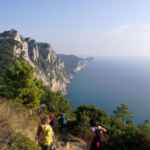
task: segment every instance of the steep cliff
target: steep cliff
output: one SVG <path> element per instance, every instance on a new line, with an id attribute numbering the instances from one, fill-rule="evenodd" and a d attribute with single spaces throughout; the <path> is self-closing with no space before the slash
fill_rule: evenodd
<path id="1" fill-rule="evenodd" d="M 77 56 L 73 55 L 58 54 L 59 57 L 64 63 L 66 70 L 70 77 L 73 77 L 74 74 L 80 71 L 86 67 L 89 62 L 93 60 L 93 59 L 92 57 L 86 58 L 81 58 Z"/>
<path id="2" fill-rule="evenodd" d="M 16 58 L 22 57 L 32 65 L 35 69 L 37 78 L 41 79 L 43 81 L 44 85 L 48 86 L 52 91 L 61 91 L 64 93 L 66 93 L 67 86 L 69 82 L 69 76 L 65 70 L 64 64 L 61 60 L 52 49 L 50 45 L 47 43 L 40 43 L 30 38 L 25 38 L 20 35 L 16 30 L 9 30 L 11 31 L 6 31 L 2 33 L 0 33 L 0 71 L 1 71 L 7 67 L 9 63 L 13 63 L 13 60 L 18 59 Z"/>

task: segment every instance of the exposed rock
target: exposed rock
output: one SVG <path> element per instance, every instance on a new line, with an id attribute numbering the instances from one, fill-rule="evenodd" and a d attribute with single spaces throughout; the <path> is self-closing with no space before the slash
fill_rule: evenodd
<path id="1" fill-rule="evenodd" d="M 93 59 L 92 57 L 88 58 L 81 58 L 74 55 L 70 55 L 58 54 L 58 55 L 63 61 L 68 74 L 69 74 L 71 78 L 75 75 L 74 74 L 82 70 L 87 66 L 88 62 L 92 61 Z"/>
<path id="2" fill-rule="evenodd" d="M 46 86 L 50 87 L 51 90 L 56 91 L 61 91 L 66 94 L 67 85 L 69 82 L 69 77 L 66 71 L 65 70 L 64 63 L 59 58 L 48 43 L 40 43 L 30 38 L 24 38 L 15 30 L 9 30 L 11 31 L 6 31 L 0 34 L 0 69 L 4 68 L 15 59 L 19 58 L 17 57 L 22 57 L 28 61 L 35 69 L 37 78 L 41 79 Z"/>
<path id="3" fill-rule="evenodd" d="M 3 72 L 2 69 L 4 69 L 17 58 L 22 57 L 31 64 L 33 68 L 35 68 L 37 78 L 43 81 L 44 85 L 50 88 L 53 92 L 59 91 L 63 92 L 65 95 L 67 92 L 67 88 L 71 78 L 72 78 L 75 73 L 80 71 L 84 68 L 85 68 L 87 64 L 92 58 L 88 58 L 84 59 L 73 55 L 65 55 L 61 54 L 57 55 L 53 50 L 50 44 L 46 43 L 38 42 L 31 38 L 25 38 L 20 35 L 18 31 L 17 31 L 13 29 L 12 30 L 6 31 L 2 33 L 0 33 L 0 71 Z"/>

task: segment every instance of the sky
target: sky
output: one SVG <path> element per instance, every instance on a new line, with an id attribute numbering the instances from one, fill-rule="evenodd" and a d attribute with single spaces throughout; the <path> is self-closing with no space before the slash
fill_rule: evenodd
<path id="1" fill-rule="evenodd" d="M 23 36 L 30 36 L 38 41 L 47 42 L 51 44 L 54 50 L 58 53 L 74 54 L 84 56 L 150 56 L 150 0 L 0 0 L 0 32 L 3 32 L 4 30 L 15 29 L 19 31 Z"/>

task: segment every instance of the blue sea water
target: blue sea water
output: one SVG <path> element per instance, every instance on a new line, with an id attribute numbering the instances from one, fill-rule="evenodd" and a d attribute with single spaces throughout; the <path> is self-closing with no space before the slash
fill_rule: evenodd
<path id="1" fill-rule="evenodd" d="M 82 104 L 93 104 L 101 108 L 111 114 L 118 104 L 127 104 L 129 107 L 129 111 L 134 113 L 134 120 L 137 122 L 141 122 L 147 119 L 150 120 L 150 58 L 123 58 L 117 59 L 119 58 L 98 58 L 89 64 L 85 69 L 80 72 L 76 74 L 69 88 L 68 97 L 71 101 L 74 106 L 78 106 Z"/>

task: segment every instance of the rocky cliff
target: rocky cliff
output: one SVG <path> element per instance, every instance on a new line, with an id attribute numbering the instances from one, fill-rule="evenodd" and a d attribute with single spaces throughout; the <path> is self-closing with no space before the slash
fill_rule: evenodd
<path id="1" fill-rule="evenodd" d="M 70 55 L 58 54 L 59 58 L 63 61 L 67 72 L 71 78 L 75 75 L 74 74 L 80 71 L 86 67 L 89 62 L 93 60 L 93 58 L 91 57 L 85 58 L 81 58 L 77 56 L 73 55 Z"/>
<path id="2" fill-rule="evenodd" d="M 63 61 L 59 58 L 48 43 L 44 43 L 38 42 L 33 39 L 29 38 L 25 38 L 20 35 L 16 30 L 9 30 L 11 31 L 6 31 L 2 33 L 0 33 L 0 72 L 3 69 L 8 66 L 8 64 L 12 63 L 14 59 L 16 59 L 20 57 L 22 57 L 29 62 L 29 64 L 33 66 L 35 68 L 36 72 L 36 76 L 43 81 L 44 85 L 48 86 L 53 91 L 61 91 L 64 93 L 66 93 L 67 86 L 69 82 L 69 76 L 66 71 L 64 65 Z"/>
<path id="3" fill-rule="evenodd" d="M 4 69 L 16 59 L 22 57 L 31 64 L 33 68 L 35 68 L 37 78 L 43 81 L 44 85 L 48 87 L 53 91 L 60 91 L 64 93 L 65 95 L 67 92 L 67 87 L 70 82 L 70 80 L 76 72 L 78 72 L 85 68 L 87 64 L 93 58 L 87 58 L 85 59 L 72 55 L 56 54 L 53 50 L 50 44 L 46 43 L 38 42 L 35 40 L 31 38 L 26 38 L 20 35 L 18 31 L 11 29 L 13 30 L 5 31 L 1 33 L 0 34 L 0 72 L 3 72 L 3 68 Z"/>

